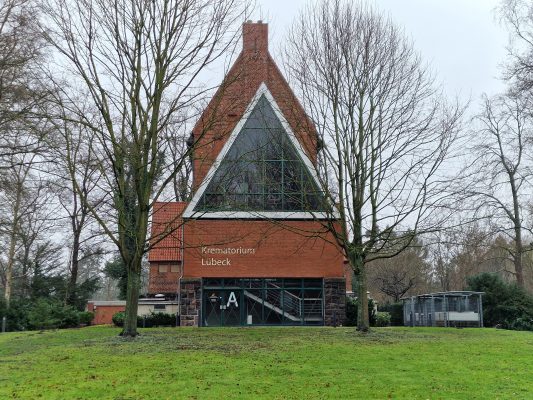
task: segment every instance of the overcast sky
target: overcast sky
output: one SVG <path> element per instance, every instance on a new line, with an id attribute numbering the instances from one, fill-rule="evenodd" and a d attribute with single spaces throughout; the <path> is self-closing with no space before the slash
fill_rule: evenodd
<path id="1" fill-rule="evenodd" d="M 499 4 L 499 0 L 373 0 L 378 8 L 391 15 L 392 19 L 405 29 L 406 34 L 412 38 L 417 49 L 425 61 L 429 62 L 446 92 L 452 96 L 457 94 L 464 99 L 470 98 L 476 103 L 483 92 L 493 94 L 502 90 L 503 85 L 497 78 L 501 75 L 499 66 L 505 59 L 506 54 L 507 32 L 499 25 L 494 8 Z M 269 23 L 271 53 L 275 55 L 293 19 L 309 0 L 258 0 L 259 7 L 256 19 L 260 18 Z"/>

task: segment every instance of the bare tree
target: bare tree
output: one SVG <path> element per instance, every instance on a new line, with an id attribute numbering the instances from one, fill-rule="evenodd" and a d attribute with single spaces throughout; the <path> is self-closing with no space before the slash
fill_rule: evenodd
<path id="1" fill-rule="evenodd" d="M 453 261 L 457 248 L 457 237 L 458 233 L 451 230 L 442 230 L 431 234 L 431 239 L 432 243 L 428 247 L 428 251 L 432 266 L 432 279 L 436 287 L 443 291 L 450 291 L 454 284 L 455 269 Z"/>
<path id="2" fill-rule="evenodd" d="M 488 253 L 492 243 L 492 234 L 482 219 L 476 223 L 469 221 L 467 225 L 454 224 L 459 229 L 447 229 L 428 235 L 428 258 L 432 266 L 432 277 L 435 288 L 443 291 L 458 290 L 463 290 L 466 286 L 467 277 L 489 270 L 487 264 L 493 260 L 488 260 Z"/>
<path id="3" fill-rule="evenodd" d="M 435 228 L 439 222 L 433 212 L 446 198 L 447 181 L 441 168 L 446 160 L 455 137 L 457 124 L 461 114 L 459 107 L 447 107 L 435 87 L 433 78 L 401 30 L 388 18 L 364 3 L 338 0 L 327 0 L 309 7 L 291 29 L 286 50 L 286 66 L 307 111 L 317 127 L 319 137 L 324 145 L 318 165 L 323 187 L 336 209 L 331 218 L 340 222 L 340 228 L 332 221 L 329 226 L 355 273 L 359 286 L 359 298 L 362 305 L 367 303 L 367 264 L 376 258 L 393 257 L 411 243 L 406 238 Z M 368 331 L 368 310 L 360 306 L 358 330 Z"/>
<path id="4" fill-rule="evenodd" d="M 398 302 L 405 294 L 413 292 L 416 288 L 419 292 L 428 288 L 431 280 L 431 268 L 427 258 L 428 251 L 424 244 L 418 240 L 409 238 L 411 245 L 407 247 L 399 254 L 393 257 L 382 259 L 376 259 L 368 264 L 369 270 L 369 287 L 373 288 L 389 297 L 394 302 Z"/>
<path id="5" fill-rule="evenodd" d="M 167 148 L 171 159 L 174 165 L 173 168 L 176 172 L 172 180 L 172 189 L 175 200 L 184 202 L 189 201 L 192 193 L 192 180 L 193 168 L 192 157 L 188 149 L 194 144 L 190 141 L 194 139 L 186 134 L 178 135 L 169 132 L 166 139 L 168 144 Z M 182 125 L 182 127 L 189 127 L 187 118 L 181 120 L 181 124 L 175 124 L 178 125 Z"/>
<path id="6" fill-rule="evenodd" d="M 48 187 L 48 182 L 42 180 L 35 183 L 33 189 L 27 191 L 26 195 L 33 196 L 30 209 L 22 217 L 17 232 L 17 247 L 13 271 L 13 295 L 24 298 L 28 298 L 33 295 L 32 284 L 37 269 L 42 274 L 62 273 L 62 246 L 50 236 L 50 232 L 57 228 L 57 208 L 51 205 L 53 195 Z"/>
<path id="7" fill-rule="evenodd" d="M 102 232 L 94 226 L 95 221 L 90 211 L 89 206 L 98 212 L 104 196 L 98 186 L 101 178 L 101 174 L 93 146 L 96 139 L 93 131 L 80 124 L 69 123 L 66 117 L 56 123 L 54 140 L 49 140 L 52 169 L 48 173 L 56 178 L 51 181 L 60 205 L 66 214 L 69 228 L 66 236 L 69 250 L 67 286 L 65 292 L 65 302 L 72 305 L 76 300 L 76 291 L 80 268 L 80 264 L 93 257 L 97 257 L 104 252 L 102 245 Z"/>
<path id="8" fill-rule="evenodd" d="M 37 224 L 37 214 L 46 204 L 47 183 L 33 172 L 36 154 L 16 154 L 9 159 L 12 165 L 8 174 L 4 174 L 0 180 L 0 236 L 4 242 L 5 252 L 0 259 L 0 267 L 3 276 L 4 296 L 7 305 L 9 306 L 12 293 L 14 271 L 18 248 L 25 243 L 30 247 L 33 227 Z"/>
<path id="9" fill-rule="evenodd" d="M 13 161 L 12 155 L 38 151 L 42 145 L 41 137 L 44 133 L 39 126 L 39 119 L 33 115 L 34 108 L 43 101 L 47 93 L 38 75 L 38 64 L 43 58 L 43 52 L 44 42 L 38 28 L 38 15 L 36 6 L 32 0 L 5 0 L 0 3 L 0 169 L 10 168 L 9 161 Z"/>
<path id="10" fill-rule="evenodd" d="M 527 93 L 531 94 L 533 87 L 533 3 L 526 0 L 502 0 L 499 11 L 503 21 L 510 31 L 510 42 L 508 48 L 509 57 L 504 74 L 504 78 L 509 81 L 512 89 L 522 94 Z"/>
<path id="11" fill-rule="evenodd" d="M 119 250 L 128 271 L 127 305 L 123 336 L 137 336 L 136 323 L 142 261 L 145 252 L 149 249 L 148 228 L 151 206 L 161 195 L 187 160 L 193 146 L 178 160 L 165 161 L 162 151 L 165 147 L 164 132 L 176 115 L 186 114 L 185 110 L 197 101 L 203 93 L 196 85 L 198 75 L 233 44 L 238 35 L 234 23 L 243 19 L 247 2 L 243 0 L 163 0 L 159 1 L 135 0 L 124 3 L 108 0 L 49 0 L 45 8 L 50 23 L 46 28 L 48 41 L 59 52 L 63 74 L 73 73 L 72 80 L 83 87 L 82 97 L 85 93 L 96 112 L 88 114 L 79 107 L 73 86 L 67 88 L 55 77 L 62 107 L 68 110 L 62 114 L 93 131 L 96 138 L 95 148 L 102 177 L 101 186 L 109 192 L 107 212 L 98 212 L 88 199 L 83 199 L 93 216 Z M 79 181 L 74 180 L 75 191 L 83 193 Z"/>
<path id="12" fill-rule="evenodd" d="M 468 191 L 478 200 L 478 212 L 490 219 L 495 235 L 504 234 L 513 245 L 507 248 L 508 255 L 514 266 L 513 273 L 519 286 L 524 287 L 523 262 L 524 253 L 531 250 L 530 246 L 524 244 L 523 236 L 528 224 L 523 219 L 527 215 L 524 211 L 532 194 L 532 184 L 531 154 L 528 155 L 532 137 L 532 122 L 530 114 L 531 104 L 527 97 L 501 96 L 491 99 L 484 97 L 482 113 L 476 118 L 480 125 L 472 134 L 471 143 L 473 143 L 472 151 L 476 156 L 471 167 L 473 180 L 469 185 Z"/>

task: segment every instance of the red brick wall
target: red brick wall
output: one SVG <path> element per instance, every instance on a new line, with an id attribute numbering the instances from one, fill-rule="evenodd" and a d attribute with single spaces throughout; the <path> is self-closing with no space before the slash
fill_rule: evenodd
<path id="1" fill-rule="evenodd" d="M 157 263 L 151 262 L 150 265 L 148 294 L 170 294 L 177 293 L 178 287 L 178 280 L 180 275 L 179 271 L 172 272 L 170 267 L 175 266 L 181 269 L 181 265 L 177 263 Z M 167 272 L 160 272 L 158 268 L 162 265 L 167 266 Z"/>
<path id="2" fill-rule="evenodd" d="M 337 246 L 323 239 L 333 240 L 330 234 L 324 233 L 320 223 L 313 221 L 283 221 L 277 224 L 270 221 L 228 220 L 193 220 L 185 223 L 184 277 L 344 277 L 343 257 Z M 254 254 L 242 255 L 238 254 L 228 255 L 203 253 L 203 247 L 216 248 L 254 248 Z M 231 265 L 202 265 L 202 259 L 206 264 L 209 259 L 225 260 L 230 259 Z"/>
<path id="3" fill-rule="evenodd" d="M 94 304 L 89 302 L 88 305 L 88 311 L 95 313 L 92 323 L 94 325 L 108 324 L 112 324 L 112 316 L 116 313 L 125 311 L 125 306 L 104 306 L 100 305 L 95 308 Z"/>
<path id="4" fill-rule="evenodd" d="M 329 233 L 325 233 L 319 223 L 314 221 L 284 221 L 277 223 L 269 221 L 231 220 L 195 220 L 186 222 L 184 229 L 184 278 L 206 277 L 344 277 L 343 256 Z M 226 76 L 221 86 L 211 101 L 193 130 L 194 139 L 198 141 L 194 153 L 194 189 L 200 185 L 226 141 L 261 85 L 265 83 L 311 161 L 316 163 L 317 145 L 316 131 L 268 51 L 268 24 L 246 22 L 243 26 L 243 50 Z M 227 247 L 254 248 L 254 255 L 216 255 L 202 254 L 202 246 L 222 248 Z M 206 266 L 201 263 L 211 259 L 222 261 L 228 258 L 231 265 Z"/>
<path id="5" fill-rule="evenodd" d="M 268 24 L 262 23 L 252 23 L 248 22 L 243 24 L 243 52 L 251 52 L 268 51 Z"/>

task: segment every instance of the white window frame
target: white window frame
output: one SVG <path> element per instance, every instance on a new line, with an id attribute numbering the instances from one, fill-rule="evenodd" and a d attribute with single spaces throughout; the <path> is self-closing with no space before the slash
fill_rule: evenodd
<path id="1" fill-rule="evenodd" d="M 183 214 L 183 218 L 194 219 L 270 219 L 323 220 L 338 219 L 337 212 L 331 213 L 323 212 L 267 211 L 194 211 L 194 210 L 229 150 L 244 126 L 262 95 L 264 95 L 289 137 L 299 156 L 304 163 L 318 188 L 322 188 L 315 167 L 305 152 L 301 144 L 295 135 L 269 90 L 264 82 L 263 82 L 249 104 L 240 120 L 236 125 L 202 182 Z"/>

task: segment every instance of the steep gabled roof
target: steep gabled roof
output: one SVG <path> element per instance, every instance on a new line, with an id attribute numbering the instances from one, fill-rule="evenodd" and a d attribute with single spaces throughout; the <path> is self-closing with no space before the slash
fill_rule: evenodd
<path id="1" fill-rule="evenodd" d="M 151 229 L 151 240 L 150 242 L 153 246 L 148 255 L 148 261 L 153 262 L 178 262 L 182 260 L 182 241 L 183 243 L 182 228 L 183 222 L 182 215 L 188 203 L 184 202 L 156 202 L 153 206 L 152 222 Z"/>
<path id="2" fill-rule="evenodd" d="M 248 22 L 243 25 L 243 47 L 242 51 L 225 77 L 221 85 L 193 129 L 193 136 L 197 144 L 195 148 L 193 189 L 198 189 L 224 145 L 237 124 L 242 119 L 252 100 L 262 85 L 267 87 L 280 112 L 291 129 L 312 164 L 316 164 L 317 146 L 317 137 L 316 130 L 268 51 L 268 25 L 263 23 L 252 23 Z"/>
<path id="3" fill-rule="evenodd" d="M 302 161 L 317 187 L 320 188 L 314 165 L 316 165 L 318 137 L 314 126 L 281 73 L 268 51 L 268 25 L 261 22 L 255 23 L 248 22 L 243 25 L 243 48 L 237 59 L 225 77 L 221 85 L 198 121 L 193 131 L 195 146 L 193 169 L 194 174 L 193 183 L 194 197 L 184 214 L 185 218 L 200 216 L 193 211 L 231 145 L 245 124 L 259 97 L 265 96 L 274 110 L 277 117 L 298 153 L 298 158 Z M 291 211 L 279 213 L 274 212 L 257 214 L 248 212 L 234 213 L 202 213 L 202 218 L 281 218 L 302 219 L 327 218 L 325 214 Z"/>
<path id="4" fill-rule="evenodd" d="M 284 133 L 296 151 L 298 157 L 307 171 L 316 188 L 320 187 L 318 177 L 313 163 L 305 151 L 301 143 L 296 137 L 290 125 L 282 113 L 266 84 L 262 83 L 260 87 L 252 99 L 243 115 L 232 131 L 211 167 L 184 213 L 184 218 L 241 218 L 248 219 L 259 218 L 282 219 L 311 219 L 322 218 L 329 219 L 325 210 L 313 212 L 304 211 L 300 210 L 296 211 L 267 211 L 263 210 L 237 211 L 198 211 L 197 206 L 200 200 L 205 193 L 206 189 L 210 184 L 238 136 L 243 130 L 261 98 L 266 99 L 280 124 L 283 128 Z"/>

